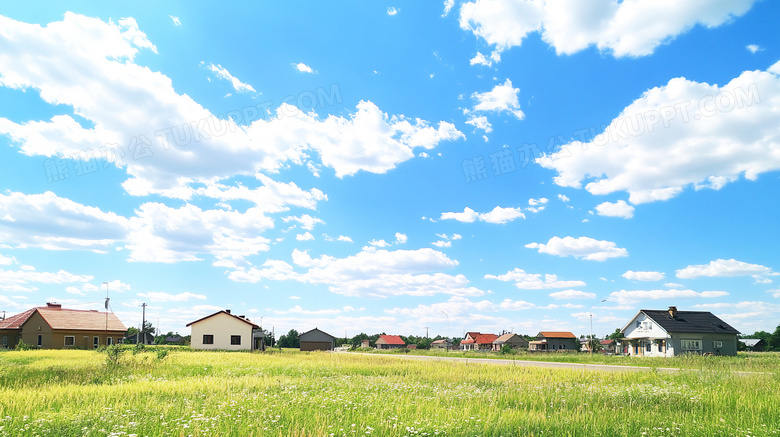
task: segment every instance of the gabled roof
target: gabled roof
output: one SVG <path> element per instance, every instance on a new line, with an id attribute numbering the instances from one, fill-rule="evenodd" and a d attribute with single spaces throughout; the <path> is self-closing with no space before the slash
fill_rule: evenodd
<path id="1" fill-rule="evenodd" d="M 391 345 L 405 345 L 405 343 L 401 337 L 396 335 L 380 335 L 380 338 L 384 340 L 386 344 Z"/>
<path id="2" fill-rule="evenodd" d="M 316 332 L 315 331 L 325 335 L 326 336 L 330 337 L 334 340 L 337 338 L 333 336 L 315 327 L 315 328 L 303 333 L 299 334 L 299 338 L 305 335 L 312 333 Z"/>
<path id="3" fill-rule="evenodd" d="M 102 331 L 106 330 L 123 332 L 127 330 L 115 314 L 90 310 L 84 310 L 64 309 L 58 306 L 49 306 L 45 307 L 37 307 L 8 318 L 0 322 L 0 329 L 21 329 L 22 326 L 36 311 L 53 330 L 71 330 Z"/>
<path id="4" fill-rule="evenodd" d="M 475 340 L 476 344 L 492 344 L 498 337 L 497 335 L 493 334 L 479 334 Z"/>
<path id="5" fill-rule="evenodd" d="M 451 340 L 447 339 L 439 339 L 441 340 L 436 340 L 431 343 L 432 344 L 440 344 L 451 343 Z"/>
<path id="6" fill-rule="evenodd" d="M 655 322 L 668 333 L 707 333 L 730 334 L 740 334 L 737 330 L 711 313 L 704 311 L 677 311 L 673 318 L 668 310 L 640 310 L 639 313 L 643 313 L 648 317 Z M 630 320 L 632 321 L 637 317 L 636 316 Z M 628 325 L 623 328 L 624 332 Z"/>
<path id="7" fill-rule="evenodd" d="M 563 338 L 578 339 L 574 334 L 570 332 L 556 331 L 541 331 L 536 337 L 553 338 Z"/>
<path id="8" fill-rule="evenodd" d="M 514 337 L 514 336 L 518 334 L 511 333 L 507 333 L 500 336 L 492 343 L 497 344 L 502 344 Z"/>
<path id="9" fill-rule="evenodd" d="M 464 339 L 470 337 L 473 339 L 477 337 L 480 333 L 481 332 L 467 332 L 465 336 L 464 335 Z"/>
<path id="10" fill-rule="evenodd" d="M 249 320 L 232 314 L 229 310 L 222 310 L 204 317 L 195 321 L 189 323 L 184 326 L 188 327 L 192 325 L 202 321 L 220 314 L 224 314 L 232 317 L 242 322 L 246 323 L 250 325 L 255 329 L 259 329 L 259 326 L 255 324 Z"/>
<path id="11" fill-rule="evenodd" d="M 763 339 L 739 339 L 739 341 L 743 343 L 747 347 L 753 347 L 757 345 L 758 343 L 763 342 Z"/>
<path id="12" fill-rule="evenodd" d="M 604 339 L 606 340 L 601 340 L 600 343 L 602 345 L 609 345 L 614 343 L 614 340 L 610 339 Z"/>

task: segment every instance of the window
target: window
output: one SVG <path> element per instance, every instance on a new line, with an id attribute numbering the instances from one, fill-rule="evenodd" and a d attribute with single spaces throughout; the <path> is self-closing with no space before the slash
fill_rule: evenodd
<path id="1" fill-rule="evenodd" d="M 213 335 L 205 334 L 203 336 L 203 344 L 214 344 L 214 337 Z"/>
<path id="2" fill-rule="evenodd" d="M 681 340 L 681 347 L 683 351 L 697 351 L 701 350 L 701 340 Z"/>
<path id="3" fill-rule="evenodd" d="M 723 344 L 722 341 L 713 341 L 713 348 L 722 348 Z"/>
<path id="4" fill-rule="evenodd" d="M 660 352 L 664 352 L 664 340 L 660 340 L 658 344 L 658 351 Z"/>
<path id="5" fill-rule="evenodd" d="M 231 345 L 241 345 L 241 336 L 239 335 L 231 335 Z"/>
<path id="6" fill-rule="evenodd" d="M 8 345 L 8 338 L 7 336 L 3 336 L 2 345 L 5 349 Z"/>
<path id="7" fill-rule="evenodd" d="M 651 352 L 651 350 L 652 342 L 648 340 L 648 341 L 645 342 L 645 348 L 646 352 Z"/>
<path id="8" fill-rule="evenodd" d="M 64 345 L 67 346 L 74 346 L 75 344 L 75 336 L 65 336 L 64 339 Z"/>
<path id="9" fill-rule="evenodd" d="M 40 347 L 42 346 L 42 334 L 38 334 L 37 339 L 37 346 Z"/>
<path id="10" fill-rule="evenodd" d="M 111 345 L 113 345 L 113 338 L 111 337 L 107 337 L 106 340 L 106 344 L 110 346 Z"/>
<path id="11" fill-rule="evenodd" d="M 99 338 L 98 336 L 94 336 L 93 339 L 93 348 L 98 348 L 99 346 Z"/>

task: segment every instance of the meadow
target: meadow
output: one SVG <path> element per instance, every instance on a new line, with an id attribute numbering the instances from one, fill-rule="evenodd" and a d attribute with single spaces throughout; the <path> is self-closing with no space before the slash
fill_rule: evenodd
<path id="1" fill-rule="evenodd" d="M 764 362 L 761 373 L 739 374 L 707 361 L 698 367 L 674 373 L 656 372 L 605 372 L 404 360 L 379 354 L 274 352 L 268 353 L 204 352 L 147 350 L 134 354 L 128 351 L 112 360 L 102 351 L 13 351 L 0 353 L 0 436 L 386 436 L 777 436 L 780 432 L 780 357 L 770 354 L 750 359 Z M 736 363 L 725 367 L 740 369 Z"/>

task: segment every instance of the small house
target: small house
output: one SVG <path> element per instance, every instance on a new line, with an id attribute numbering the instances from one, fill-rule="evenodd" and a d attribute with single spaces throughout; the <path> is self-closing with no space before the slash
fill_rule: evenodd
<path id="1" fill-rule="evenodd" d="M 299 335 L 300 343 L 300 351 L 332 351 L 335 347 L 335 337 L 327 333 L 316 328 Z"/>
<path id="2" fill-rule="evenodd" d="M 606 340 L 601 340 L 600 343 L 603 353 L 610 354 L 614 354 L 616 349 L 616 344 L 615 340 L 609 339 L 604 339 Z"/>
<path id="3" fill-rule="evenodd" d="M 622 351 L 625 355 L 642 356 L 669 357 L 687 353 L 694 354 L 736 355 L 738 331 L 711 313 L 700 311 L 678 311 L 675 306 L 670 306 L 668 310 L 640 310 L 622 330 L 624 337 L 621 341 Z"/>
<path id="4" fill-rule="evenodd" d="M 253 346 L 253 330 L 260 328 L 243 315 L 238 316 L 231 313 L 230 309 L 225 309 L 201 318 L 186 325 L 192 329 L 191 338 L 191 347 L 195 349 L 214 350 L 251 350 Z"/>
<path id="5" fill-rule="evenodd" d="M 460 343 L 461 349 L 465 351 L 474 350 L 481 350 L 488 351 L 493 349 L 493 342 L 499 337 L 494 334 L 486 334 L 478 332 L 467 332 L 464 338 Z"/>
<path id="6" fill-rule="evenodd" d="M 405 347 L 405 343 L 401 337 L 396 335 L 380 335 L 375 344 L 377 349 L 399 349 Z"/>
<path id="7" fill-rule="evenodd" d="M 155 344 L 155 338 L 153 334 L 149 332 L 145 332 L 143 336 L 139 330 L 135 333 L 127 336 L 121 339 L 123 344 L 142 344 L 151 345 Z"/>
<path id="8" fill-rule="evenodd" d="M 431 343 L 431 349 L 450 349 L 452 346 L 452 341 L 449 339 L 438 339 L 440 340 L 436 340 Z"/>
<path id="9" fill-rule="evenodd" d="M 756 352 L 760 351 L 764 351 L 766 346 L 766 342 L 762 339 L 739 339 L 739 342 L 743 344 L 746 350 Z"/>
<path id="10" fill-rule="evenodd" d="M 48 349 L 67 349 L 72 348 L 91 349 L 114 344 L 119 342 L 126 331 L 125 327 L 115 314 L 93 310 L 84 310 L 64 309 L 59 303 L 47 303 L 47 307 L 36 307 L 0 321 L 0 334 L 3 348 L 13 348 L 21 341 L 35 348 Z"/>
<path id="11" fill-rule="evenodd" d="M 580 346 L 578 339 L 573 333 L 561 331 L 542 331 L 537 334 L 537 340 L 529 342 L 529 351 L 577 351 Z"/>
<path id="12" fill-rule="evenodd" d="M 519 335 L 511 333 L 506 333 L 498 337 L 493 343 L 493 351 L 500 351 L 503 347 L 508 345 L 513 349 L 528 348 L 528 342 L 526 339 Z"/>

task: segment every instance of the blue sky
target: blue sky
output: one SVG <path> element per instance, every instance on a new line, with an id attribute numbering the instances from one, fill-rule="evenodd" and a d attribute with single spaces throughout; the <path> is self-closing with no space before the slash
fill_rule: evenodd
<path id="1" fill-rule="evenodd" d="M 70 2 L 66 5 L 3 4 L 0 16 L 0 309 L 12 314 L 54 300 L 70 308 L 101 309 L 108 288 L 112 308 L 128 327 L 140 325 L 142 303 L 147 303 L 147 318 L 164 331 L 187 333 L 186 323 L 226 307 L 280 333 L 317 327 L 338 336 L 369 333 L 462 335 L 463 331 L 536 333 L 541 330 L 568 330 L 578 334 L 607 334 L 624 325 L 638 309 L 710 310 L 744 333 L 773 329 L 780 321 L 779 205 L 780 164 L 780 32 L 776 31 L 780 5 L 767 1 L 656 2 L 479 0 L 466 2 L 235 3 L 207 9 L 183 3 L 117 5 Z"/>

